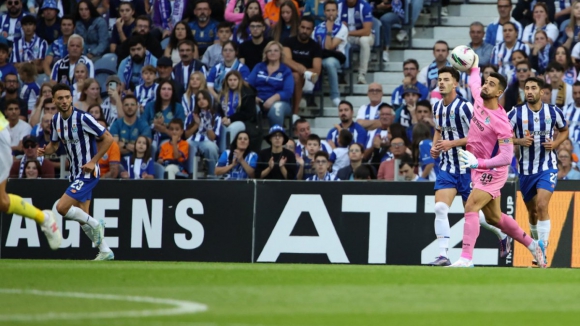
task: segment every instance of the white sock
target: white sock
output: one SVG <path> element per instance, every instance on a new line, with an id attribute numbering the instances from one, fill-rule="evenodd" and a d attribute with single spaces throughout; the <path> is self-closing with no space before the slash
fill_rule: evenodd
<path id="1" fill-rule="evenodd" d="M 546 220 L 544 221 L 538 221 L 537 225 L 537 229 L 538 239 L 543 241 L 546 246 L 548 244 L 551 227 L 551 222 L 550 220 Z"/>
<path id="2" fill-rule="evenodd" d="M 505 239 L 507 235 L 505 234 L 498 228 L 489 224 L 485 219 L 485 217 L 482 211 L 479 211 L 479 221 L 481 226 L 495 234 L 499 239 L 500 240 L 501 240 Z"/>
<path id="3" fill-rule="evenodd" d="M 73 220 L 77 221 L 83 224 L 85 223 L 89 225 L 93 228 L 98 227 L 99 225 L 99 221 L 98 221 L 83 211 L 82 209 L 72 206 L 69 210 L 65 215 L 64 217 Z"/>
<path id="4" fill-rule="evenodd" d="M 82 229 L 87 236 L 91 239 L 92 242 L 93 238 L 93 229 L 87 224 L 83 225 L 82 224 Z M 110 252 L 111 250 L 109 246 L 107 244 L 105 240 L 106 239 L 103 239 L 98 247 L 100 252 Z"/>
<path id="5" fill-rule="evenodd" d="M 437 202 L 434 207 L 435 215 L 436 215 L 434 224 L 435 228 L 435 232 L 438 239 L 440 251 L 439 255 L 442 256 L 447 257 L 447 251 L 449 247 L 450 230 L 450 226 L 449 222 L 448 217 L 449 206 L 442 202 Z"/>
<path id="6" fill-rule="evenodd" d="M 530 223 L 529 225 L 530 227 L 530 231 L 531 235 L 534 240 L 538 240 L 538 236 L 537 225 L 534 225 Z"/>
<path id="7" fill-rule="evenodd" d="M 527 248 L 529 249 L 533 256 L 534 255 L 535 257 L 535 251 L 537 243 L 537 241 L 535 240 L 530 243 L 530 244 Z"/>

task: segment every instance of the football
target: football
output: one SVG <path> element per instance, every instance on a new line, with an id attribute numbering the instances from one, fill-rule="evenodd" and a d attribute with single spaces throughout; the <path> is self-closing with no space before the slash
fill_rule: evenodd
<path id="1" fill-rule="evenodd" d="M 454 48 L 450 54 L 448 58 L 449 63 L 455 68 L 460 71 L 464 72 L 470 69 L 474 62 L 475 58 L 475 54 L 473 50 L 469 47 L 464 45 L 461 45 Z"/>

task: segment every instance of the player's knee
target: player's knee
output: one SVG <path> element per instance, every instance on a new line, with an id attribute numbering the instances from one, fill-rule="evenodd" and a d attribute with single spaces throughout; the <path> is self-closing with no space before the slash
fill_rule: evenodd
<path id="1" fill-rule="evenodd" d="M 71 207 L 72 206 L 68 205 L 61 200 L 57 203 L 56 209 L 58 213 L 64 217 L 67 214 Z"/>
<path id="2" fill-rule="evenodd" d="M 539 214 L 546 214 L 548 210 L 548 206 L 549 204 L 547 200 L 538 200 L 536 207 L 536 213 Z"/>
<path id="3" fill-rule="evenodd" d="M 437 219 L 446 219 L 449 210 L 449 206 L 446 204 L 442 202 L 436 202 L 434 206 L 434 211 Z"/>

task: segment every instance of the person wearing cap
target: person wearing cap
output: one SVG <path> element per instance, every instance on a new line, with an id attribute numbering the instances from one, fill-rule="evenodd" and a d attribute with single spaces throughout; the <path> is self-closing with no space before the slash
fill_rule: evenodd
<path id="1" fill-rule="evenodd" d="M 259 179 L 284 180 L 295 180 L 297 169 L 295 153 L 283 147 L 289 140 L 289 138 L 286 134 L 284 128 L 279 125 L 275 125 L 270 128 L 268 135 L 264 137 L 265 141 L 272 146 L 262 150 L 258 155 L 258 161 L 254 176 Z"/>
<path id="2" fill-rule="evenodd" d="M 68 48 L 67 46 L 69 37 L 74 33 L 75 23 L 73 17 L 69 15 L 64 15 L 60 21 L 59 25 L 60 27 L 59 31 L 62 35 L 56 39 L 49 45 L 43 64 L 43 70 L 46 75 L 50 76 L 53 65 L 56 61 L 68 55 Z"/>
<path id="3" fill-rule="evenodd" d="M 11 61 L 18 70 L 23 62 L 33 62 L 36 66 L 38 72 L 43 70 L 42 64 L 48 48 L 48 43 L 37 35 L 36 34 L 36 18 L 33 16 L 24 16 L 21 21 L 23 33 L 23 37 L 14 40 L 12 53 L 11 54 Z"/>
<path id="4" fill-rule="evenodd" d="M 57 61 L 55 63 L 52 69 L 51 76 L 51 80 L 69 85 L 73 85 L 76 81 L 74 77 L 74 71 L 77 63 L 84 63 L 87 67 L 89 74 L 88 78 L 94 78 L 94 65 L 91 59 L 86 56 L 82 55 L 84 46 L 84 40 L 79 34 L 74 34 L 69 37 L 67 44 L 68 55 Z"/>
<path id="5" fill-rule="evenodd" d="M 9 46 L 11 46 L 15 39 L 16 39 L 22 36 L 21 19 L 29 14 L 23 12 L 23 5 L 22 0 L 10 0 L 6 1 L 8 12 L 0 15 L 0 32 L 4 38 L 6 38 L 9 42 Z"/>
<path id="6" fill-rule="evenodd" d="M 395 123 L 400 123 L 403 127 L 407 128 L 412 128 L 416 112 L 415 112 L 417 104 L 421 95 L 421 94 L 417 87 L 413 86 L 409 86 L 404 89 L 403 93 L 403 97 L 405 104 L 401 105 L 396 111 L 395 119 Z"/>
<path id="7" fill-rule="evenodd" d="M 20 160 L 21 161 L 14 161 L 10 171 L 10 178 L 23 178 L 26 162 L 35 160 L 39 162 L 41 166 L 41 171 L 39 171 L 43 178 L 54 178 L 55 174 L 54 165 L 49 160 L 44 157 L 38 157 L 37 152 L 38 147 L 38 142 L 36 138 L 32 136 L 28 135 L 22 139 L 22 143 L 24 154 Z"/>
<path id="8" fill-rule="evenodd" d="M 62 35 L 60 26 L 61 24 L 61 20 L 58 15 L 60 11 L 57 5 L 56 0 L 44 0 L 41 7 L 39 11 L 36 31 L 38 36 L 46 41 L 50 45 L 57 39 Z"/>
<path id="9" fill-rule="evenodd" d="M 157 62 L 157 73 L 158 77 L 156 81 L 158 83 L 163 80 L 170 80 L 171 78 L 172 73 L 173 69 L 173 63 L 171 59 L 167 57 L 161 57 Z"/>
<path id="10" fill-rule="evenodd" d="M 417 81 L 417 76 L 419 72 L 419 65 L 416 59 L 407 59 L 403 64 L 403 68 L 404 78 L 401 85 L 394 90 L 392 94 L 391 101 L 393 107 L 398 107 L 403 104 L 403 92 L 406 86 L 415 86 L 420 91 L 421 95 L 421 100 L 426 100 L 429 96 L 429 90 L 426 86 L 421 83 Z"/>

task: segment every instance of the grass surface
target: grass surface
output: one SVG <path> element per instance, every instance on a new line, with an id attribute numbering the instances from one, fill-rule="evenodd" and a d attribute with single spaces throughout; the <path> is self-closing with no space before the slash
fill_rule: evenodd
<path id="1" fill-rule="evenodd" d="M 241 264 L 140 262 L 31 261 L 17 260 L 0 260 L 0 288 L 140 296 L 191 301 L 206 304 L 209 309 L 205 312 L 184 315 L 102 319 L 26 321 L 6 320 L 11 316 L 56 313 L 111 312 L 133 310 L 152 310 L 168 308 L 168 305 L 94 299 L 49 297 L 26 294 L 0 293 L 0 325 L 195 325 L 199 326 L 228 325 L 483 325 L 577 325 L 580 315 L 580 271 L 568 269 L 546 269 L 490 268 L 456 269 L 386 266 Z"/>

